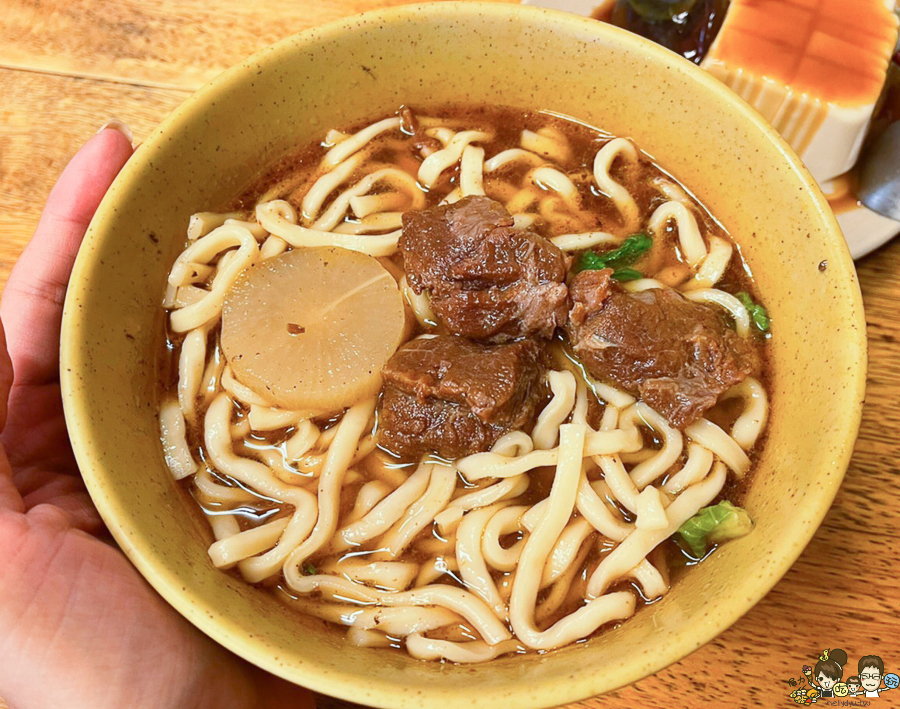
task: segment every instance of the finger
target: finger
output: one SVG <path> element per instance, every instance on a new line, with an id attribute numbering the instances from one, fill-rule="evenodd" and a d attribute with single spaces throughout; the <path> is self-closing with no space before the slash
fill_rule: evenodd
<path id="1" fill-rule="evenodd" d="M 2 445 L 0 445 L 0 510 L 24 511 L 24 503 L 14 483 L 10 465 Z M 6 423 L 9 397 L 13 379 L 12 363 L 8 355 L 2 321 L 0 321 L 0 433 L 4 430 Z"/>
<path id="2" fill-rule="evenodd" d="M 58 357 L 62 306 L 69 276 L 79 247 L 87 227 L 103 196 L 119 171 L 132 153 L 131 141 L 121 130 L 110 128 L 101 131 L 85 144 L 72 159 L 51 191 L 35 233 L 12 272 L 3 294 L 0 313 L 4 322 L 15 376 L 15 385 L 42 384 L 58 378 Z"/>

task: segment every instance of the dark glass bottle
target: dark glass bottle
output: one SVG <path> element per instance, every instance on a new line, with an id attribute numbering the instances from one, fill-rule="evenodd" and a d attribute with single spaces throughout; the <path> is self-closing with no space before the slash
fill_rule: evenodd
<path id="1" fill-rule="evenodd" d="M 610 19 L 611 23 L 650 39 L 698 64 L 702 61 L 720 28 L 730 0 L 617 0 Z"/>

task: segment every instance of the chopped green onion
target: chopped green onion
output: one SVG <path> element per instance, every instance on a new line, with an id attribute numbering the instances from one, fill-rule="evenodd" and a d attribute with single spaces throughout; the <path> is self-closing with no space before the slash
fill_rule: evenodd
<path id="1" fill-rule="evenodd" d="M 302 574 L 306 576 L 317 575 L 317 569 L 315 565 L 310 562 L 304 562 L 302 569 Z"/>
<path id="2" fill-rule="evenodd" d="M 714 505 L 702 508 L 698 513 L 688 520 L 677 530 L 681 537 L 688 546 L 691 553 L 695 558 L 701 558 L 706 554 L 708 544 L 715 544 L 743 536 L 751 531 L 753 524 L 748 514 L 741 508 L 735 506 L 727 500 Z"/>
<path id="3" fill-rule="evenodd" d="M 736 294 L 737 299 L 745 306 L 751 319 L 756 327 L 762 332 L 768 332 L 770 325 L 770 320 L 766 310 L 761 304 L 755 303 L 747 292 L 743 291 Z"/>
<path id="4" fill-rule="evenodd" d="M 632 265 L 647 251 L 651 248 L 653 241 L 646 233 L 639 232 L 631 235 L 616 249 L 599 254 L 592 251 L 582 253 L 575 267 L 576 272 L 584 270 L 598 270 L 606 268 L 618 269 Z"/>
<path id="5" fill-rule="evenodd" d="M 627 268 L 620 268 L 614 271 L 612 278 L 619 281 L 624 282 L 638 280 L 644 277 L 642 273 L 634 269 L 625 267 Z"/>

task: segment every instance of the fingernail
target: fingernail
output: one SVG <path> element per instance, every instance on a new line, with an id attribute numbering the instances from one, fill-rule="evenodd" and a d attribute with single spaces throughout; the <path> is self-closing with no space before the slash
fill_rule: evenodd
<path id="1" fill-rule="evenodd" d="M 111 129 L 116 130 L 123 134 L 132 145 L 134 138 L 130 127 L 120 120 L 114 118 L 106 122 L 97 132 L 98 134 L 107 129 Z"/>

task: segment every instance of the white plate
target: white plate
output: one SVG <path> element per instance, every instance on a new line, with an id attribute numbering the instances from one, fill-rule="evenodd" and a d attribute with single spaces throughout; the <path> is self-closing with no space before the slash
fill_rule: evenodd
<path id="1" fill-rule="evenodd" d="M 842 230 L 853 258 L 861 258 L 890 240 L 900 232 L 900 223 L 882 216 L 860 205 L 837 214 L 837 220 Z M 613 4 L 615 0 L 521 0 L 522 4 L 570 12 L 588 17 L 603 4 Z M 831 184 L 822 184 L 823 191 L 829 195 Z"/>

